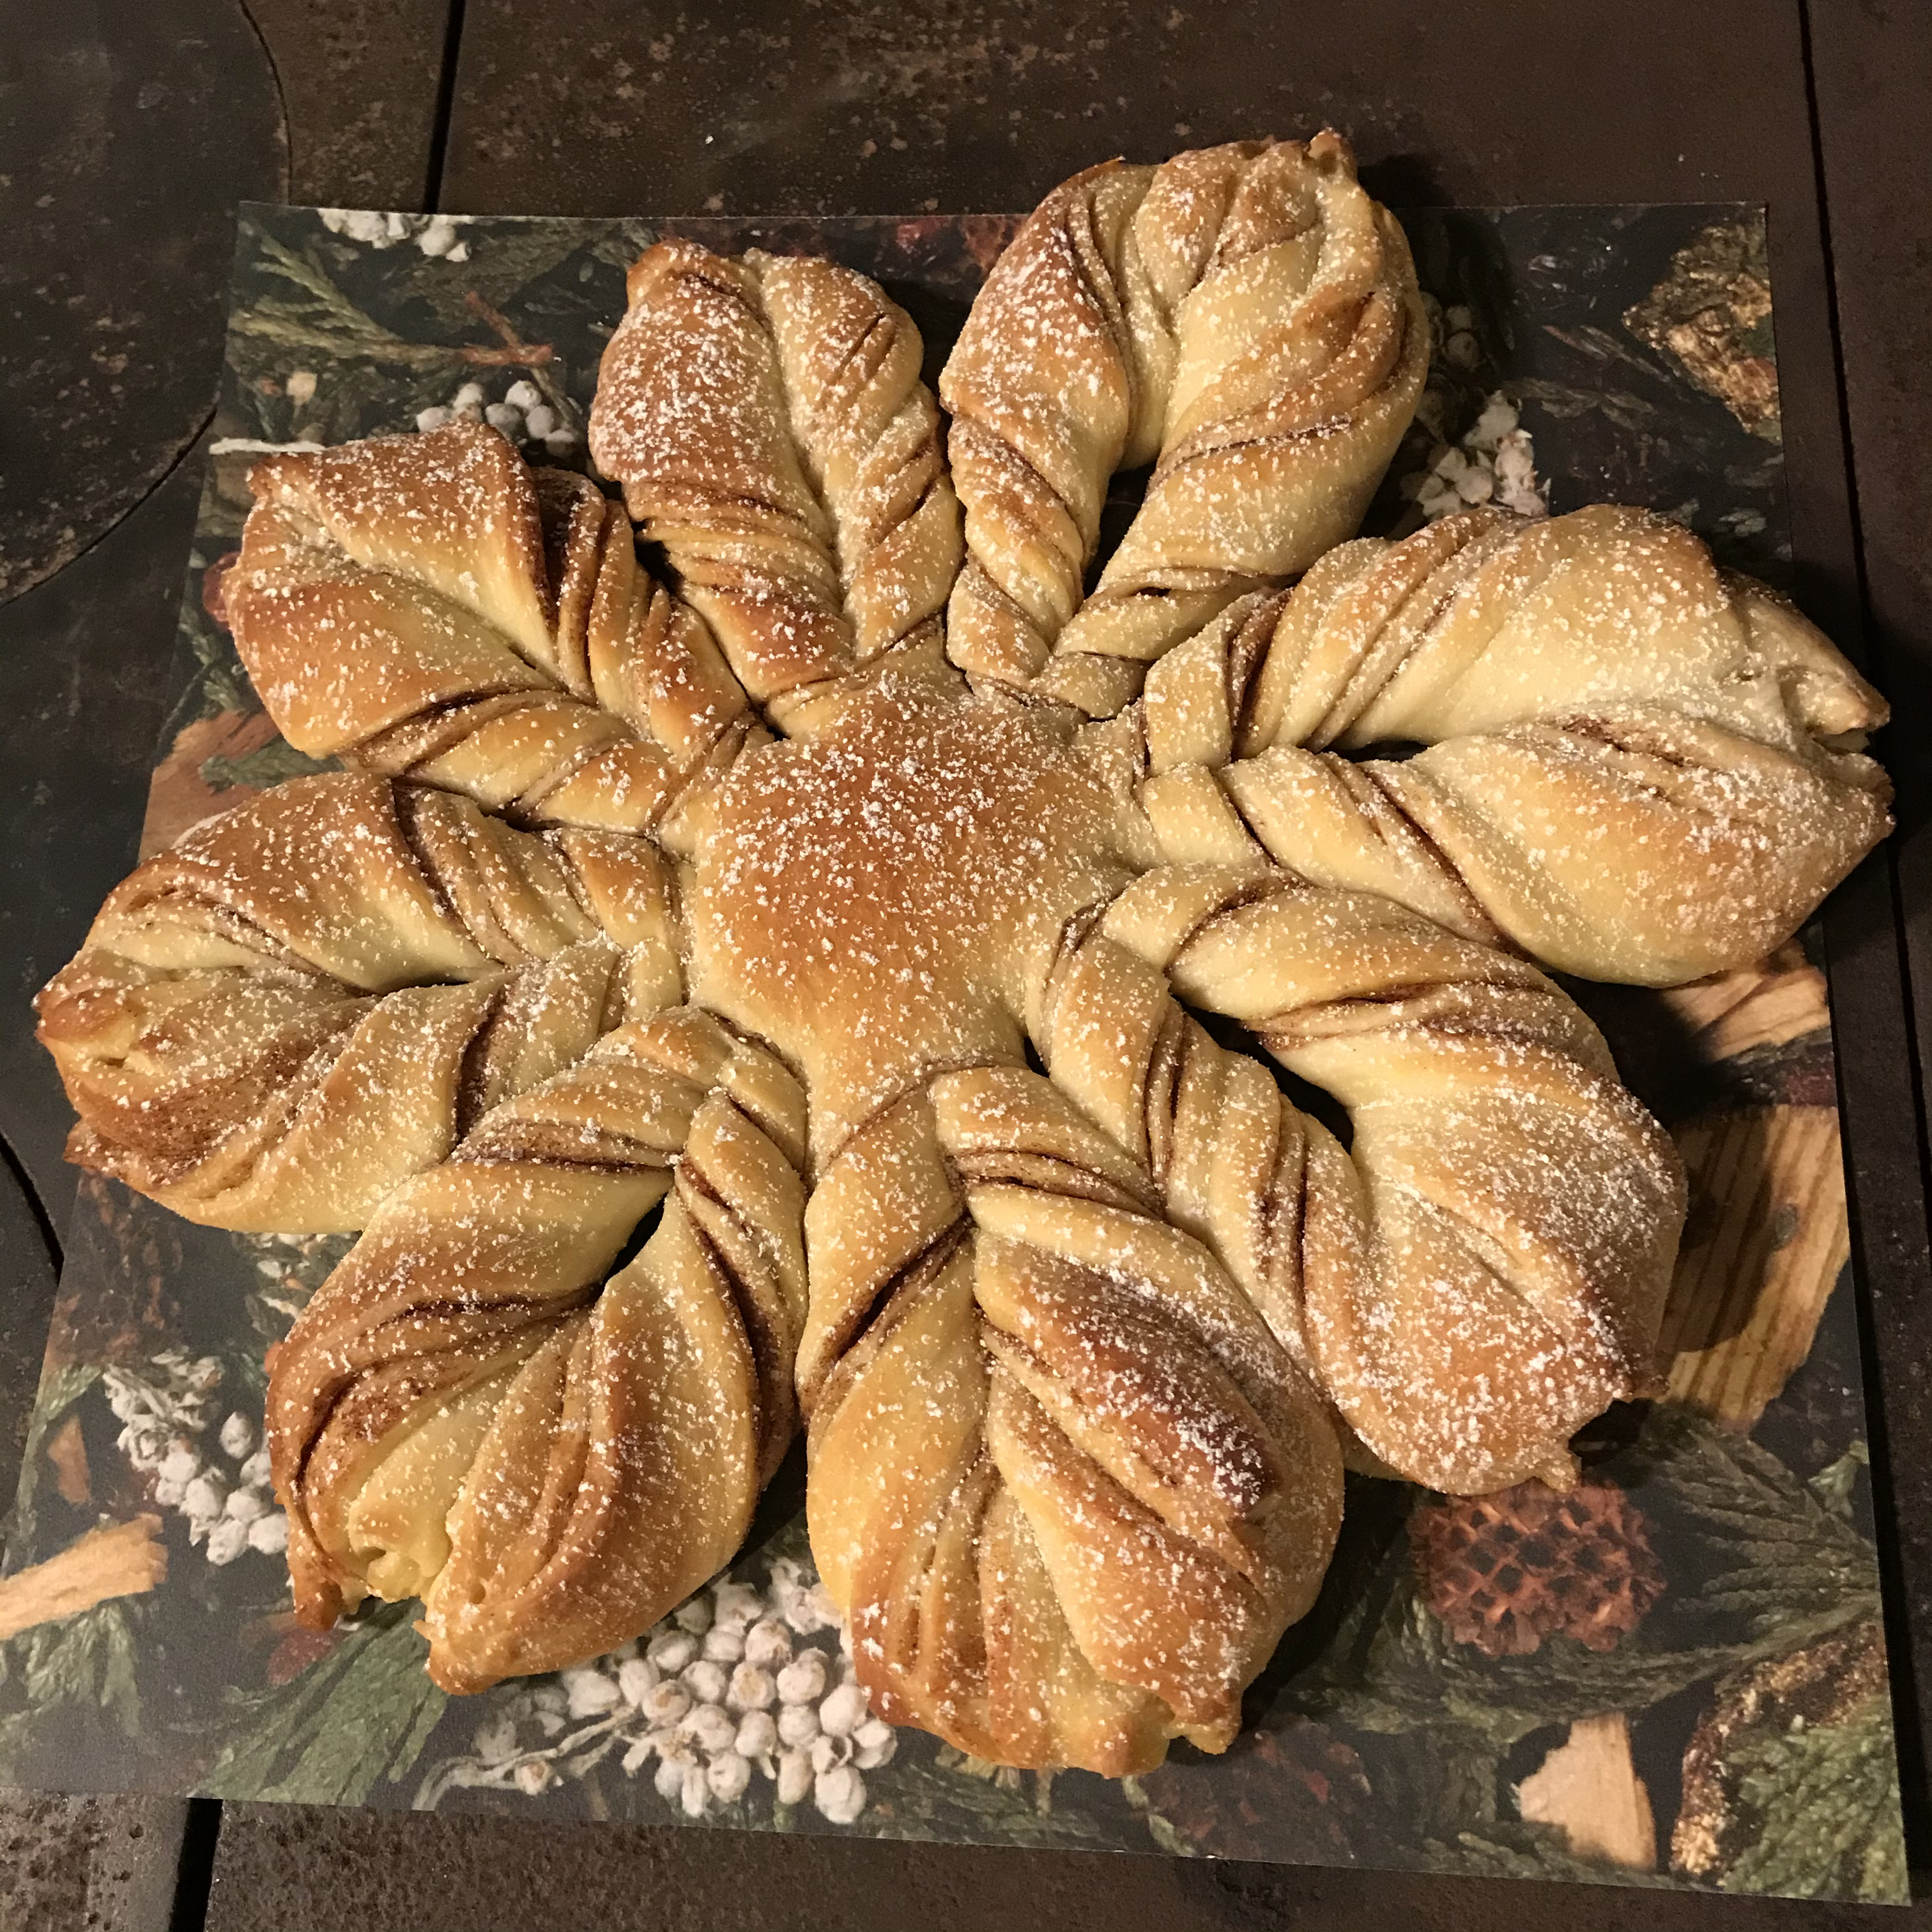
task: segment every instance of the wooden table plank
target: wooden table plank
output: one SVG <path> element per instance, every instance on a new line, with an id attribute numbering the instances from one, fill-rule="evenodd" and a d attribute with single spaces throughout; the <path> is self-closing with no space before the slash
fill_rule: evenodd
<path id="1" fill-rule="evenodd" d="M 1731 0 L 1520 9 L 1479 0 L 1357 0 L 1345 8 L 1143 4 L 1143 0 L 934 0 L 916 8 L 879 0 L 740 0 L 710 7 L 640 0 L 584 0 L 538 34 L 517 0 L 469 0 L 458 70 L 442 205 L 470 212 L 702 212 L 831 214 L 1030 207 L 1060 178 L 1117 152 L 1136 159 L 1261 132 L 1296 133 L 1333 121 L 1374 168 L 1376 191 L 1398 204 L 1764 198 L 1801 223 L 1815 200 L 1796 4 Z"/>
<path id="2" fill-rule="evenodd" d="M 1932 1910 L 1714 1898 L 1706 1895 L 1160 1858 L 615 1826 L 557 1826 L 508 1818 L 410 1817 L 230 1805 L 206 1922 L 208 1932 L 356 1927 L 358 1932 L 542 1926 L 544 1932 L 604 1932 L 633 1926 L 656 1932 L 1260 1932 L 1292 1927 L 1312 1932 L 1912 1932 L 1932 1923 Z"/>
<path id="3" fill-rule="evenodd" d="M 1847 1133 L 1872 1283 L 1870 1341 L 1882 1388 L 1882 1468 L 1892 1490 L 1891 1558 L 1910 1622 L 1905 1655 L 1894 1629 L 1894 1676 L 1912 1679 L 1920 1712 L 1918 1817 L 1923 1828 L 1924 1718 L 1932 1694 L 1932 1510 L 1914 1472 L 1925 1468 L 1932 1440 L 1932 1366 L 1928 1365 L 1926 1271 L 1895 1262 L 1924 1240 L 1895 1177 L 1924 1162 L 1923 1106 L 1932 1077 L 1932 775 L 1922 753 L 1932 718 L 1932 495 L 1924 452 L 1932 438 L 1932 255 L 1926 241 L 1932 204 L 1932 159 L 1923 136 L 1928 88 L 1932 88 L 1932 14 L 1910 7 L 1827 4 L 1809 8 L 1809 47 L 1853 493 L 1846 507 L 1856 524 L 1857 573 L 1833 589 L 1846 618 L 1862 628 L 1874 674 L 1893 700 L 1895 724 L 1879 742 L 1898 788 L 1899 830 L 1884 856 L 1902 915 L 1902 954 L 1916 1017 L 1909 1034 L 1879 1042 L 1859 1040 L 1856 1020 L 1846 1030 L 1874 1065 L 1849 1096 Z M 1875 953 L 1884 944 L 1874 904 L 1862 949 Z M 1858 986 L 1838 976 L 1840 1010 L 1854 1013 Z M 1904 1099 L 1916 1084 L 1920 1118 L 1915 1137 Z M 1853 906 L 1840 914 L 1841 929 L 1861 916 Z"/>
<path id="4" fill-rule="evenodd" d="M 433 206 L 440 88 L 446 56 L 450 54 L 451 0 L 248 0 L 248 12 L 273 63 L 287 124 L 290 202 L 388 210 Z"/>
<path id="5" fill-rule="evenodd" d="M 0 470 L 0 792 L 14 834 L 0 867 L 0 982 L 7 1000 L 0 1040 L 0 1124 L 11 1176 L 38 1198 L 10 1203 L 10 1235 L 0 1318 L 26 1343 L 0 1360 L 1 1484 L 10 1499 L 22 1428 L 50 1304 L 51 1265 L 72 1184 L 57 1158 L 64 1109 L 31 1038 L 26 997 L 80 938 L 100 892 L 124 869 L 157 724 L 176 589 L 199 478 L 184 462 L 212 409 L 236 200 L 281 193 L 286 178 L 281 109 L 270 68 L 244 14 L 229 0 L 170 13 L 123 2 L 49 11 L 2 56 L 10 99 L 0 121 L 0 298 L 5 317 L 6 460 Z M 51 1798 L 0 1794 L 0 1922 L 25 1926 L 98 1923 L 149 1932 L 168 1925 L 188 1808 L 180 1801 Z"/>
<path id="6" fill-rule="evenodd" d="M 173 1799 L 17 1794 L 0 1803 L 0 1926 L 11 1932 L 63 1932 L 85 1927 L 90 1932 L 169 1932 L 176 1889 L 176 1868 L 187 1804 Z"/>
<path id="7" fill-rule="evenodd" d="M 1836 311 L 1856 490 L 1864 605 L 1874 662 L 1889 684 L 1900 724 L 1899 754 L 1921 748 L 1915 734 L 1932 720 L 1932 249 L 1926 216 L 1932 205 L 1932 148 L 1924 136 L 1928 102 L 1932 100 L 1932 13 L 1906 5 L 1815 6 L 1810 32 L 1821 158 L 1836 278 Z M 1926 838 L 1924 760 L 1899 754 L 1896 772 L 1908 797 L 1906 837 L 1894 843 L 1901 872 L 1913 881 L 1907 901 L 1915 976 L 1922 1001 L 1932 996 L 1932 892 L 1924 890 L 1932 848 Z"/>
<path id="8" fill-rule="evenodd" d="M 272 72 L 245 16 L 231 0 L 211 0 L 172 16 L 131 0 L 52 10 L 32 34 L 9 33 L 0 55 L 0 316 L 5 316 L 6 460 L 0 464 L 0 601 L 17 597 L 86 550 L 178 463 L 212 408 L 223 314 L 219 292 L 232 250 L 232 209 L 238 197 L 278 196 L 285 184 L 280 111 Z"/>

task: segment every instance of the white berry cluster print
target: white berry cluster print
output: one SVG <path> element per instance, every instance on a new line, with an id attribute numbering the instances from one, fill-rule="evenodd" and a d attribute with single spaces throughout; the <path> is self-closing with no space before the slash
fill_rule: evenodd
<path id="1" fill-rule="evenodd" d="M 872 1712 L 838 1616 L 808 1559 L 799 1555 L 754 1556 L 693 1598 L 646 1636 L 595 1662 L 491 1697 L 466 1754 L 436 1768 L 418 1794 L 418 1806 L 431 1805 L 452 1788 L 496 1788 L 535 1796 L 614 1760 L 626 1778 L 648 1781 L 664 1804 L 691 1820 L 774 1807 L 781 1816 L 803 1805 L 833 1826 L 855 1824 L 868 1802 L 866 1777 L 894 1756 L 896 1732 Z"/>
<path id="2" fill-rule="evenodd" d="M 102 1372 L 110 1408 L 122 1425 L 117 1442 L 134 1470 L 151 1479 L 156 1505 L 187 1518 L 190 1545 L 202 1548 L 209 1562 L 220 1567 L 250 1551 L 278 1556 L 286 1546 L 287 1521 L 276 1504 L 260 1425 L 253 1414 L 222 1402 L 223 1364 L 215 1356 L 194 1357 L 178 1348 L 159 1354 L 140 1368 L 110 1365 Z"/>

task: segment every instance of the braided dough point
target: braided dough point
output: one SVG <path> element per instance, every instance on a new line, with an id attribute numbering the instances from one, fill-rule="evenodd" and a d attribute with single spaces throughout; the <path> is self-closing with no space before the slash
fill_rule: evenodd
<path id="1" fill-rule="evenodd" d="M 454 1691 L 580 1661 L 638 1636 L 730 1559 L 796 1426 L 790 1366 L 806 1304 L 800 1214 L 804 1096 L 771 1056 L 688 1009 L 610 1033 L 576 1065 L 487 1114 L 446 1162 L 394 1193 L 274 1354 L 268 1409 L 273 1473 L 290 1517 L 290 1561 L 299 1615 L 323 1628 L 366 1594 L 424 1599 L 431 1676 Z M 633 1261 L 610 1274 L 628 1238 L 660 1200 L 664 1214 Z"/>
<path id="2" fill-rule="evenodd" d="M 939 622 L 961 555 L 958 509 L 940 447 L 938 409 L 920 377 L 922 346 L 912 320 L 867 278 L 824 261 L 752 254 L 727 260 L 688 242 L 663 242 L 640 256 L 628 276 L 628 310 L 604 354 L 591 422 L 591 451 L 601 470 L 618 482 L 644 536 L 662 547 L 684 598 L 710 622 L 738 676 L 772 723 L 788 730 L 826 682 L 890 660 L 896 668 L 945 682 Z"/>
<path id="3" fill-rule="evenodd" d="M 203 824 L 141 866 L 108 898 L 79 955 L 39 995 L 40 1036 L 53 1054 L 80 1118 L 68 1157 L 126 1182 L 194 1221 L 248 1232 L 331 1232 L 356 1229 L 398 1181 L 442 1158 L 482 1111 L 572 1062 L 627 1013 L 646 1012 L 681 997 L 668 867 L 643 841 L 598 832 L 521 833 L 459 799 L 346 773 L 292 781 Z"/>
<path id="4" fill-rule="evenodd" d="M 1885 704 L 1808 622 L 1762 586 L 1720 571 L 1694 536 L 1646 512 L 1604 506 L 1532 523 L 1488 510 L 1447 518 L 1399 544 L 1364 539 L 1331 552 L 1291 592 L 1243 599 L 1154 669 L 1144 702 L 1149 778 L 1142 799 L 1168 856 L 1180 862 L 1247 862 L 1264 855 L 1316 884 L 1383 892 L 1471 939 L 1508 941 L 1560 970 L 1644 984 L 1672 985 L 1762 956 L 1786 939 L 1888 827 L 1888 787 L 1880 768 L 1851 746 L 1886 718 Z M 1349 760 L 1324 748 L 1360 748 L 1397 740 L 1429 747 L 1404 761 Z"/>
<path id="5" fill-rule="evenodd" d="M 947 451 L 966 515 L 967 561 L 948 608 L 948 651 L 969 676 L 1064 700 L 1094 716 L 1111 715 L 1137 694 L 1146 667 L 1246 590 L 1297 574 L 1354 530 L 1411 418 L 1426 374 L 1428 333 L 1400 225 L 1360 188 L 1347 144 L 1326 132 L 1306 143 L 1244 142 L 1182 154 L 1158 169 L 1105 164 L 1058 188 L 1028 220 L 988 277 L 941 378 L 940 395 L 952 417 Z M 1090 598 L 1082 598 L 1110 476 L 1155 459 L 1144 501 Z"/>
<path id="6" fill-rule="evenodd" d="M 428 434 L 372 440 L 316 454 L 281 455 L 255 466 L 250 479 L 257 500 L 224 591 L 239 652 L 272 718 L 297 749 L 392 776 L 450 788 L 530 822 L 636 832 L 663 829 L 706 772 L 728 764 L 757 726 L 706 627 L 640 569 L 623 512 L 580 477 L 530 471 L 496 430 L 459 422 Z"/>
<path id="7" fill-rule="evenodd" d="M 1457 938 L 1382 898 L 1324 891 L 1249 868 L 1172 867 L 1147 874 L 1110 908 L 1090 950 L 1122 949 L 1194 1005 L 1243 1022 L 1282 1065 L 1336 1096 L 1349 1111 L 1354 1135 L 1348 1150 L 1249 1077 L 1191 1021 L 1151 1070 L 1145 1111 L 1158 1128 L 1166 1182 L 1183 1219 L 1211 1238 L 1292 1353 L 1307 1363 L 1357 1437 L 1387 1468 L 1450 1493 L 1484 1493 L 1535 1474 L 1564 1487 L 1574 1472 L 1569 1437 L 1612 1402 L 1643 1394 L 1686 1204 L 1682 1171 L 1669 1138 L 1619 1083 L 1601 1037 L 1569 1000 L 1527 964 Z M 1091 994 L 1066 970 L 1049 1055 Z M 1084 1104 L 1097 1088 L 1076 1061 L 1068 1076 Z"/>
<path id="8" fill-rule="evenodd" d="M 943 1076 L 857 1133 L 825 1170 L 807 1210 L 812 1296 L 800 1372 L 811 1418 L 808 1504 L 813 1547 L 827 1588 L 850 1618 L 859 1672 L 880 1711 L 1005 1763 L 1082 1766 L 1115 1776 L 1158 1763 L 1174 1736 L 1220 1750 L 1238 1729 L 1240 1694 L 1318 1591 L 1340 1522 L 1340 1448 L 1318 1399 L 1236 1286 L 1200 1243 L 1167 1226 L 1144 1175 L 1046 1080 L 1021 1068 L 983 1068 Z"/>

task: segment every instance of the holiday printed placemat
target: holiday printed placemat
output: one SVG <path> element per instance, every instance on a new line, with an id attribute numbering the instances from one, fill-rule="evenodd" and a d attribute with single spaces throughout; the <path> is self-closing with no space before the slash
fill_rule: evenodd
<path id="1" fill-rule="evenodd" d="M 810 1561 L 796 1459 L 772 1486 L 751 1543 L 728 1573 L 639 1642 L 586 1667 L 454 1700 L 430 1684 L 409 1606 L 386 1606 L 318 1634 L 294 1622 L 260 1433 L 265 1354 L 348 1245 L 199 1229 L 102 1180 L 83 1182 L 0 1584 L 0 1781 L 20 1784 L 1108 1849 L 1873 1899 L 1902 1898 L 1905 1884 L 1824 978 L 1797 944 L 1754 968 L 1666 994 L 1572 986 L 1684 1156 L 1693 1203 L 1663 1337 L 1668 1396 L 1610 1414 L 1583 1439 L 1584 1478 L 1567 1496 L 1533 1484 L 1474 1502 L 1352 1477 L 1342 1540 L 1322 1597 L 1248 1695 L 1246 1730 L 1220 1758 L 1178 1746 L 1164 1768 L 1136 1780 L 999 1770 L 872 1715 Z M 920 323 L 934 376 L 980 278 L 1016 226 L 1006 216 L 754 223 L 446 218 L 254 208 L 242 220 L 220 415 L 181 621 L 178 700 L 164 733 L 142 840 L 149 851 L 252 791 L 315 766 L 280 740 L 250 689 L 224 625 L 220 578 L 237 545 L 255 453 L 482 416 L 542 461 L 580 467 L 597 356 L 622 307 L 625 267 L 657 236 L 829 254 L 880 278 Z M 1428 392 L 1370 519 L 1387 532 L 1491 500 L 1530 514 L 1606 499 L 1648 505 L 1691 524 L 1726 562 L 1778 582 L 1786 568 L 1775 356 L 1762 219 L 1752 208 L 1677 206 L 1429 213 L 1406 218 L 1436 334 Z"/>

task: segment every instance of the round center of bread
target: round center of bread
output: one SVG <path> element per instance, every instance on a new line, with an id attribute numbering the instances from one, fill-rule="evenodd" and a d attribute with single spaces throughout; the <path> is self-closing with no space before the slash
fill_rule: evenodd
<path id="1" fill-rule="evenodd" d="M 1125 807 L 1072 752 L 1066 730 L 1051 717 L 992 700 L 946 706 L 882 692 L 853 704 L 834 727 L 809 740 L 776 743 L 741 763 L 721 793 L 712 834 L 702 845 L 688 906 L 694 949 L 693 994 L 704 1004 L 770 1041 L 806 1077 L 813 1099 L 812 1148 L 820 1161 L 878 1108 L 939 1071 L 993 1061 L 1022 1062 L 1026 986 L 1075 914 L 1114 896 L 1132 876 Z"/>

